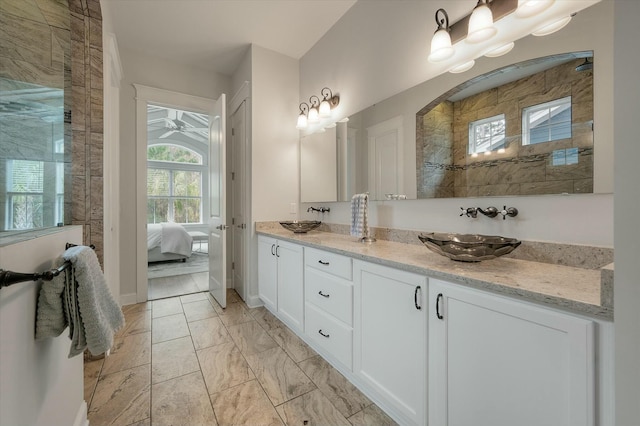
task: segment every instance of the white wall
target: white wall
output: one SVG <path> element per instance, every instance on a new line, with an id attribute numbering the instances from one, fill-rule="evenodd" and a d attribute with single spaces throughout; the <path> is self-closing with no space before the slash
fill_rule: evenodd
<path id="1" fill-rule="evenodd" d="M 446 74 L 428 81 L 423 91 L 425 95 L 424 103 L 413 113 L 450 88 L 475 76 L 512 63 L 551 54 L 582 50 L 594 50 L 595 57 L 594 82 L 595 97 L 596 191 L 610 194 L 594 195 L 505 197 L 467 199 L 438 199 L 371 203 L 371 224 L 375 226 L 434 231 L 496 233 L 524 239 L 613 247 L 613 156 L 612 69 L 613 2 L 605 1 L 580 12 L 565 29 L 555 34 L 541 38 L 530 36 L 517 41 L 514 51 L 500 58 L 480 58 L 472 70 L 462 74 Z M 425 30 L 425 22 L 430 21 L 435 11 L 431 2 L 402 2 L 402 8 L 391 2 L 358 2 L 345 15 L 300 61 L 300 99 L 304 99 L 326 85 L 341 94 L 340 115 L 347 116 L 423 81 L 419 70 L 426 74 L 428 46 L 432 31 Z M 514 206 L 521 211 L 517 218 L 504 221 L 481 218 L 474 220 L 459 217 L 460 207 Z M 345 203 L 331 204 L 331 213 L 321 216 L 322 221 L 348 224 L 349 210 Z M 405 156 L 412 155 L 415 163 L 415 148 L 405 149 Z M 301 209 L 305 218 L 318 217 L 305 213 L 306 204 Z M 406 138 L 413 144 L 416 138 L 414 133 Z M 451 2 L 453 8 L 460 4 Z"/>
<path id="2" fill-rule="evenodd" d="M 640 227 L 638 223 L 638 200 L 640 200 L 640 169 L 638 165 L 640 154 L 637 126 L 640 103 L 640 85 L 637 81 L 640 60 L 637 55 L 640 30 L 638 23 L 640 16 L 640 3 L 635 0 L 616 0 L 615 6 L 614 73 L 615 153 L 615 287 L 614 304 L 616 364 L 616 424 L 620 426 L 634 426 L 640 423 L 640 264 Z"/>
<path id="3" fill-rule="evenodd" d="M 290 214 L 291 203 L 297 204 L 299 199 L 298 132 L 295 128 L 295 122 L 298 112 L 298 60 L 252 44 L 251 53 L 251 122 L 251 166 L 252 216 L 251 221 L 252 245 L 249 297 L 248 303 L 257 303 L 257 239 L 253 223 L 257 221 L 274 221 L 297 217 L 297 212 Z"/>
<path id="4" fill-rule="evenodd" d="M 121 83 L 120 102 L 120 180 L 121 228 L 120 237 L 121 251 L 120 255 L 121 281 L 120 289 L 121 299 L 124 303 L 135 303 L 136 283 L 136 193 L 135 189 L 136 175 L 136 141 L 135 90 L 132 84 L 136 83 L 152 87 L 206 98 L 217 99 L 221 93 L 231 93 L 231 78 L 207 71 L 185 67 L 181 64 L 147 56 L 139 52 L 135 52 L 120 46 L 120 57 L 122 62 L 124 78 Z"/>
<path id="5" fill-rule="evenodd" d="M 34 340 L 36 304 L 40 283 L 27 282 L 0 289 L 0 425 L 81 426 L 86 424 L 86 406 L 83 395 L 83 355 L 68 359 L 71 342 L 66 329 L 60 337 L 38 341 Z M 82 244 L 82 226 L 69 226 L 55 233 L 0 248 L 0 264 L 3 269 L 27 273 L 44 271 L 53 268 L 55 259 L 64 252 L 66 242 Z"/>

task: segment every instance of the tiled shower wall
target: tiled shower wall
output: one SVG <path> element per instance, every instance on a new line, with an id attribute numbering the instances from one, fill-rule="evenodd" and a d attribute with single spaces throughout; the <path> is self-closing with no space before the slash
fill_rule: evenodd
<path id="1" fill-rule="evenodd" d="M 99 0 L 69 0 L 69 7 L 71 18 L 72 105 L 72 185 L 73 189 L 72 224 L 84 226 L 84 243 L 95 245 L 98 257 L 102 262 L 103 250 L 103 79 L 102 18 Z"/>
<path id="2" fill-rule="evenodd" d="M 572 193 L 593 193 L 593 76 L 591 71 L 577 72 L 574 68 L 585 60 L 577 59 L 555 67 L 452 103 L 445 101 L 429 111 L 422 110 L 417 116 L 417 180 L 418 198 L 518 195 Z M 522 110 L 527 107 L 571 95 L 573 138 L 525 146 L 521 145 Z M 473 158 L 468 154 L 469 122 L 497 115 L 505 113 L 506 125 L 506 152 Z M 553 165 L 553 151 L 561 151 L 569 148 L 578 148 L 578 164 Z"/>
<path id="3" fill-rule="evenodd" d="M 102 20 L 99 0 L 61 0 L 1 0 L 0 5 L 0 76 L 13 80 L 39 84 L 45 86 L 65 89 L 65 153 L 71 152 L 70 177 L 68 166 L 65 172 L 65 224 L 84 225 L 84 244 L 94 244 L 99 257 L 102 261 L 103 245 L 103 92 L 102 65 Z M 70 131 L 68 116 L 69 108 L 71 112 Z M 22 131 L 23 137 L 31 139 L 26 132 Z M 25 141 L 21 149 L 29 145 L 30 141 Z"/>

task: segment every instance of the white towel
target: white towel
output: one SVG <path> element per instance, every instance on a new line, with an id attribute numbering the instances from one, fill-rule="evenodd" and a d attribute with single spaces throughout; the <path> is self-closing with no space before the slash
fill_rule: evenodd
<path id="1" fill-rule="evenodd" d="M 65 302 L 69 319 L 70 335 L 72 342 L 69 358 L 82 353 L 86 347 L 95 356 L 109 351 L 113 343 L 113 336 L 124 324 L 124 317 L 121 309 L 114 299 L 107 285 L 95 252 L 91 248 L 84 246 L 74 246 L 65 251 L 62 258 L 72 261 L 71 278 L 67 283 L 65 290 Z"/>
<path id="2" fill-rule="evenodd" d="M 368 236 L 368 194 L 363 193 L 361 194 L 355 194 L 351 200 L 351 223 L 350 232 L 351 236 L 362 237 Z"/>
<path id="3" fill-rule="evenodd" d="M 64 295 L 67 274 L 64 270 L 50 282 L 43 282 L 40 288 L 37 306 L 35 339 L 39 340 L 50 337 L 56 337 L 60 335 L 68 325 L 65 306 Z M 56 267 L 62 266 L 63 260 L 59 258 L 55 263 Z"/>

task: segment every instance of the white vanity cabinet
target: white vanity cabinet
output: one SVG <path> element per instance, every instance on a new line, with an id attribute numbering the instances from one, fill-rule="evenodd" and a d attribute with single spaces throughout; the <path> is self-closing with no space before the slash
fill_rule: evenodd
<path id="1" fill-rule="evenodd" d="M 328 252 L 306 247 L 305 255 L 305 335 L 324 351 L 348 369 L 352 371 L 353 345 L 353 299 L 352 262 L 351 258 Z"/>
<path id="2" fill-rule="evenodd" d="M 566 426 L 587 426 L 595 424 L 594 368 L 594 322 L 564 313 L 434 279 L 429 279 L 428 360 L 429 382 L 429 424 L 443 426 L 484 425 L 501 426 L 538 426 L 543 425 Z"/>
<path id="3" fill-rule="evenodd" d="M 376 264 L 354 260 L 354 373 L 359 381 L 374 393 L 381 405 L 402 424 L 422 425 L 426 423 L 426 348 L 427 340 L 426 277 Z"/>
<path id="4" fill-rule="evenodd" d="M 299 245 L 259 235 L 258 242 L 259 297 L 272 312 L 277 312 L 280 319 L 295 331 L 302 332 L 304 328 L 304 292 L 303 269 L 303 248 Z"/>

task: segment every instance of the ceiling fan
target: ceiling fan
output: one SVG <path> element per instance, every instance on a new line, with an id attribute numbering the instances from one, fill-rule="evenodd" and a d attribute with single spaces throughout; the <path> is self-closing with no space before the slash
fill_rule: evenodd
<path id="1" fill-rule="evenodd" d="M 191 132 L 196 132 L 202 135 L 205 132 L 209 129 L 205 127 L 201 128 L 195 127 L 182 120 L 183 115 L 184 111 L 174 110 L 168 110 L 168 117 L 163 117 L 161 121 L 165 124 L 161 127 L 169 130 L 158 137 L 160 139 L 166 138 L 170 136 L 175 133 L 182 133 L 188 136 L 191 136 L 187 134 Z"/>

